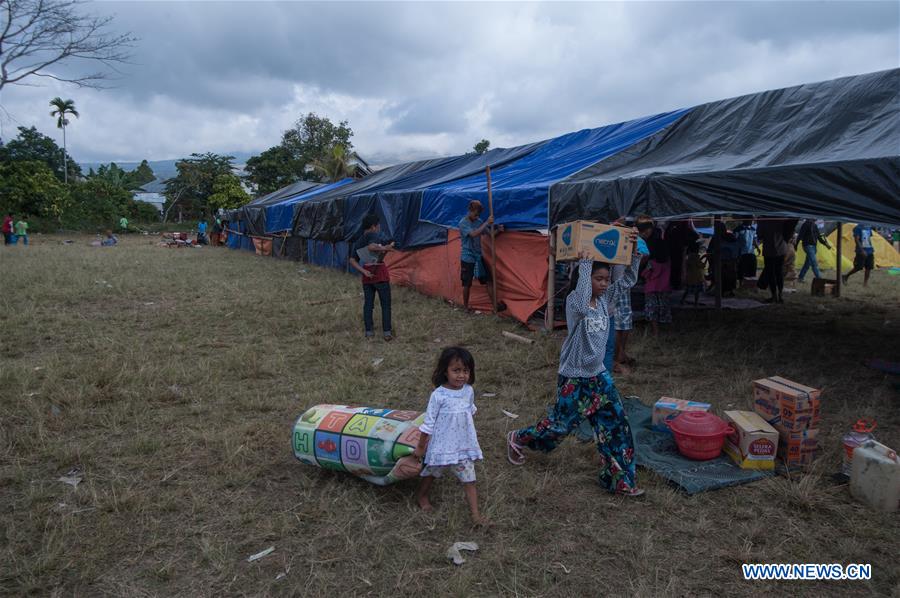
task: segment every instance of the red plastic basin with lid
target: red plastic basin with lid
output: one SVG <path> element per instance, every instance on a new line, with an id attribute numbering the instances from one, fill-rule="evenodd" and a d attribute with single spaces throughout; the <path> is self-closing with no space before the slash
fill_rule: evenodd
<path id="1" fill-rule="evenodd" d="M 673 433 L 679 452 L 686 457 L 695 460 L 708 460 L 716 458 L 721 452 L 726 436 L 735 433 L 734 428 L 720 418 L 711 413 L 698 411 L 683 412 L 668 422 L 669 426 Z"/>

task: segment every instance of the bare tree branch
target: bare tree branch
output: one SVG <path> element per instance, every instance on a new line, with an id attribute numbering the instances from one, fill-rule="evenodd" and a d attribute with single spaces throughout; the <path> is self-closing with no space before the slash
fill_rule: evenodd
<path id="1" fill-rule="evenodd" d="M 0 0 L 0 91 L 6 84 L 23 84 L 29 77 L 45 77 L 74 84 L 80 87 L 104 88 L 103 82 L 112 78 L 108 71 L 79 72 L 70 68 L 85 63 L 99 63 L 108 69 L 119 73 L 114 65 L 127 63 L 130 58 L 130 50 L 137 40 L 130 33 L 116 34 L 107 32 L 113 17 L 100 17 L 80 13 L 81 0 Z"/>

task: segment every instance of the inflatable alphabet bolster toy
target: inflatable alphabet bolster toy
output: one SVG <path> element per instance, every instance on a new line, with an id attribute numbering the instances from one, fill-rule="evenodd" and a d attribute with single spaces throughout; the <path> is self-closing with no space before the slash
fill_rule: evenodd
<path id="1" fill-rule="evenodd" d="M 424 412 L 331 405 L 316 405 L 305 412 L 298 418 L 293 428 L 292 443 L 294 456 L 301 462 L 322 468 L 345 471 L 378 485 L 387 485 L 397 481 L 418 476 L 422 466 L 412 455 L 419 440 L 419 426 L 424 420 Z"/>

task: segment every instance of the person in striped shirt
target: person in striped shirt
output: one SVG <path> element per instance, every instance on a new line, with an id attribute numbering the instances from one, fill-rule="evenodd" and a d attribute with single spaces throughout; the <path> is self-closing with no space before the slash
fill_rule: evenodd
<path id="1" fill-rule="evenodd" d="M 578 279 L 566 302 L 566 314 L 569 333 L 562 347 L 558 373 L 556 402 L 548 411 L 548 415 L 533 426 L 510 432 L 507 437 L 508 459 L 515 466 L 525 462 L 524 448 L 550 452 L 587 418 L 595 433 L 600 460 L 599 483 L 610 492 L 628 496 L 640 496 L 644 490 L 637 488 L 633 437 L 618 391 L 604 363 L 607 341 L 610 333 L 609 308 L 610 299 L 621 293 L 627 293 L 636 282 L 641 259 L 638 249 L 636 229 L 632 229 L 630 236 L 635 248 L 631 265 L 620 279 L 610 283 L 610 264 L 592 261 L 582 252 L 578 264 Z"/>

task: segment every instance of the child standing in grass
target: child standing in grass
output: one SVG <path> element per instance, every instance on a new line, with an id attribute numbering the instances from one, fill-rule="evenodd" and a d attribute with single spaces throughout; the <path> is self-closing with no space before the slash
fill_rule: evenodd
<path id="1" fill-rule="evenodd" d="M 373 316 L 375 295 L 378 294 L 382 315 L 383 340 L 390 341 L 394 338 L 391 319 L 391 295 L 389 270 L 384 261 L 385 253 L 395 250 L 395 242 L 386 243 L 380 233 L 380 220 L 376 214 L 369 214 L 363 218 L 363 234 L 352 247 L 349 258 L 349 264 L 362 275 L 362 282 L 364 298 L 363 315 L 366 339 L 374 338 L 374 325 Z"/>
<path id="2" fill-rule="evenodd" d="M 645 284 L 644 288 L 645 300 L 645 317 L 650 322 L 654 336 L 658 336 L 659 330 L 659 324 L 672 324 L 672 318 L 670 295 L 670 275 L 671 269 L 669 249 L 662 232 L 649 217 L 643 216 L 637 219 L 636 226 L 640 236 L 645 240 L 650 252 L 650 257 L 643 273 Z"/>
<path id="3" fill-rule="evenodd" d="M 694 294 L 694 306 L 699 305 L 699 295 L 704 289 L 704 264 L 699 252 L 699 242 L 696 241 L 689 246 L 686 261 L 685 286 L 685 290 L 680 302 L 683 306 L 689 294 Z"/>
<path id="4" fill-rule="evenodd" d="M 424 459 L 424 467 L 421 473 L 422 479 L 416 494 L 416 502 L 425 511 L 433 510 L 428 495 L 434 479 L 441 477 L 448 471 L 452 472 L 462 484 L 473 522 L 482 527 L 490 524 L 480 513 L 478 507 L 474 461 L 483 459 L 473 420 L 476 409 L 474 401 L 475 363 L 470 352 L 460 347 L 449 347 L 442 351 L 432 377 L 435 388 L 429 400 L 424 422 L 420 427 L 420 439 L 413 455 L 420 460 Z"/>
<path id="5" fill-rule="evenodd" d="M 600 459 L 599 483 L 610 492 L 627 496 L 638 496 L 644 493 L 636 486 L 634 448 L 631 429 L 620 398 L 611 376 L 604 365 L 605 349 L 610 330 L 608 308 L 609 296 L 627 292 L 636 282 L 641 259 L 636 241 L 637 231 L 630 232 L 635 247 L 631 267 L 626 269 L 623 277 L 610 284 L 610 265 L 599 262 L 594 262 L 582 252 L 578 265 L 578 279 L 566 302 L 568 334 L 561 350 L 556 402 L 548 411 L 548 415 L 533 426 L 510 432 L 507 437 L 508 459 L 514 465 L 524 464 L 523 448 L 550 452 L 586 418 L 595 431 Z"/>
<path id="6" fill-rule="evenodd" d="M 26 247 L 28 244 L 28 224 L 24 216 L 23 218 L 15 223 L 15 232 L 16 244 L 18 244 L 18 240 L 22 239 Z"/>

